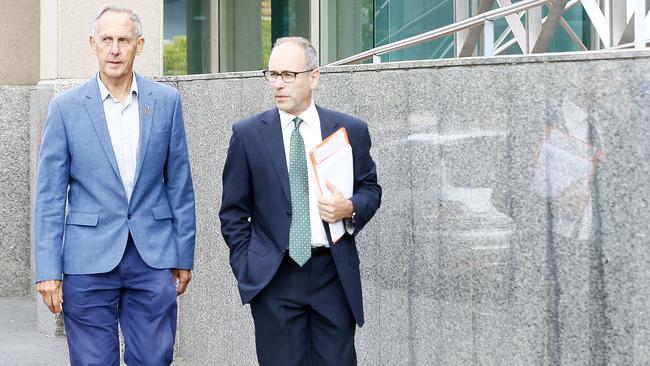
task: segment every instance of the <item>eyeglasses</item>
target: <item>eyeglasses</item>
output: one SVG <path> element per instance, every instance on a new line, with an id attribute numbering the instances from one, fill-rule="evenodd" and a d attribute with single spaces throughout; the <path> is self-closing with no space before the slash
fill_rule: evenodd
<path id="1" fill-rule="evenodd" d="M 299 72 L 286 71 L 278 72 L 266 70 L 262 72 L 266 80 L 270 82 L 275 82 L 279 76 L 280 76 L 285 83 L 290 83 L 294 82 L 298 74 L 310 72 L 315 69 L 311 69 Z"/>

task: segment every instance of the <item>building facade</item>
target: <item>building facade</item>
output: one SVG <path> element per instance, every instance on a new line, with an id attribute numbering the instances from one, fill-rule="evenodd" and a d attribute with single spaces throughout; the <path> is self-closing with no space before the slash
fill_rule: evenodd
<path id="1" fill-rule="evenodd" d="M 297 35 L 310 39 L 319 52 L 321 64 L 326 64 L 378 46 L 384 45 L 435 29 L 469 17 L 487 9 L 494 9 L 511 1 L 447 0 L 164 0 L 164 75 L 173 75 L 256 70 L 265 68 L 273 41 L 282 36 Z M 548 51 L 555 52 L 576 51 L 581 50 L 574 37 L 589 48 L 592 43 L 599 43 L 593 39 L 592 24 L 582 4 L 577 2 L 564 13 L 564 18 L 573 35 L 562 27 L 553 38 Z M 457 36 L 453 35 L 386 55 L 382 58 L 382 62 L 447 58 L 455 57 L 458 52 Z M 502 19 L 495 23 L 497 33 L 502 34 L 509 28 L 506 20 Z M 521 54 L 522 50 L 514 43 L 505 53 Z M 542 9 L 538 16 L 544 18 L 548 13 L 548 9 Z M 503 37 L 505 43 L 515 36 L 511 33 Z"/>

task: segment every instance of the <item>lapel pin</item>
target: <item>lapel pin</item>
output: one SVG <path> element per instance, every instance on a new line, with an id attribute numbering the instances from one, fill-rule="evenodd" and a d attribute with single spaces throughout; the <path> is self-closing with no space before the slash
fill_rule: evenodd
<path id="1" fill-rule="evenodd" d="M 145 109 L 145 114 L 149 114 L 151 111 L 151 110 L 150 106 L 146 106 Z"/>

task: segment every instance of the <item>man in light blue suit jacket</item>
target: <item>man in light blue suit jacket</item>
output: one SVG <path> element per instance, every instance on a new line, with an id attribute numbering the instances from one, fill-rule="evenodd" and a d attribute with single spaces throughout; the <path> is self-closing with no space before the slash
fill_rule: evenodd
<path id="1" fill-rule="evenodd" d="M 97 17 L 90 43 L 99 60 L 99 73 L 83 85 L 56 97 L 51 101 L 40 150 L 35 205 L 35 264 L 37 288 L 52 313 L 63 312 L 72 365 L 119 365 L 118 320 L 125 338 L 125 361 L 131 365 L 167 365 L 171 364 L 176 327 L 176 296 L 184 292 L 192 276 L 195 238 L 195 205 L 180 96 L 176 89 L 143 78 L 133 72 L 133 61 L 144 45 L 139 17 L 130 10 L 108 6 Z"/>

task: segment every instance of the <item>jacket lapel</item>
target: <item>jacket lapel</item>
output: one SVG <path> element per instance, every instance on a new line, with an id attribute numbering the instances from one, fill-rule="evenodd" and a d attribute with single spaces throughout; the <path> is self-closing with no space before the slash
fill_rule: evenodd
<path id="1" fill-rule="evenodd" d="M 142 167 L 147 150 L 153 121 L 155 101 L 156 101 L 152 91 L 149 87 L 149 81 L 144 79 L 137 74 L 135 74 L 137 80 L 139 93 L 138 97 L 139 115 L 139 128 L 140 132 L 139 141 L 139 145 L 136 169 L 134 180 L 134 188 L 137 183 Z"/>
<path id="2" fill-rule="evenodd" d="M 109 134 L 101 97 L 98 84 L 97 75 L 85 85 L 85 92 L 86 98 L 84 101 L 84 105 L 87 113 L 92 123 L 101 145 L 117 177 L 121 181 L 119 170 L 116 160 Z"/>
<path id="3" fill-rule="evenodd" d="M 264 114 L 262 117 L 262 128 L 260 129 L 261 137 L 265 144 L 274 169 L 281 184 L 282 189 L 288 202 L 290 203 L 289 180 L 284 147 L 282 131 L 279 114 L 277 109 L 272 109 Z"/>
<path id="4" fill-rule="evenodd" d="M 340 123 L 333 119 L 331 115 L 327 110 L 320 107 L 316 106 L 320 120 L 321 128 L 322 139 L 324 140 L 328 137 L 338 129 L 340 125 Z"/>

